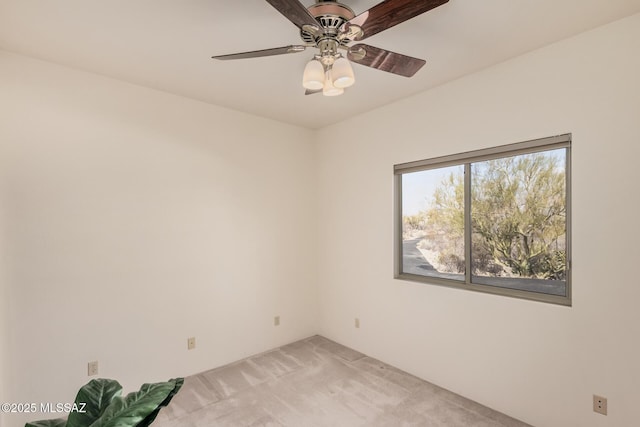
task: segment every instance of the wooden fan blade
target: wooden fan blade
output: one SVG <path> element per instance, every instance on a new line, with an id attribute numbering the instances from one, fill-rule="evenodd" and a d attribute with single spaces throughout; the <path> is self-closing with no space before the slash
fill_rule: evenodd
<path id="1" fill-rule="evenodd" d="M 306 48 L 305 46 L 297 45 L 291 45 L 289 46 L 252 51 L 239 53 L 215 56 L 211 57 L 214 59 L 223 60 L 230 60 L 252 58 L 269 56 L 293 53 L 304 51 Z"/>
<path id="2" fill-rule="evenodd" d="M 316 20 L 299 0 L 267 0 L 272 6 L 299 28 L 310 32 L 313 34 L 320 32 L 320 26 Z"/>
<path id="3" fill-rule="evenodd" d="M 356 44 L 348 49 L 347 56 L 350 61 L 366 66 L 407 77 L 411 77 L 427 62 L 424 60 L 400 54 L 364 44 Z"/>
<path id="4" fill-rule="evenodd" d="M 322 93 L 323 90 L 321 89 L 315 90 L 305 89 L 305 95 L 311 95 L 319 93 Z"/>
<path id="5" fill-rule="evenodd" d="M 361 28 L 364 33 L 355 40 L 362 40 L 435 8 L 450 1 L 448 0 L 385 0 L 368 10 L 358 15 L 349 21 L 346 25 L 355 25 Z"/>

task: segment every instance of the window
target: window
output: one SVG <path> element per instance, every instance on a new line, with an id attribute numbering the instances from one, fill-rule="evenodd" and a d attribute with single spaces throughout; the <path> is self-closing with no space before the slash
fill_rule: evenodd
<path id="1" fill-rule="evenodd" d="M 395 278 L 404 279 L 566 305 L 571 305 L 570 270 L 570 154 L 571 134 L 553 137 L 421 161 L 395 165 L 396 193 Z"/>

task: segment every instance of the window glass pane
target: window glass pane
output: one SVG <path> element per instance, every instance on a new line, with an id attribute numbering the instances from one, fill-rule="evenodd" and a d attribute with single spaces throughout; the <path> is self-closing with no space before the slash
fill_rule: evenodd
<path id="1" fill-rule="evenodd" d="M 471 215 L 472 219 L 471 278 L 472 283 L 509 288 L 562 296 L 566 296 L 566 148 L 514 156 L 471 164 Z"/>
<path id="2" fill-rule="evenodd" d="M 464 281 L 465 262 L 464 249 L 464 166 L 461 165 L 402 174 L 402 272 L 424 276 L 454 279 Z"/>

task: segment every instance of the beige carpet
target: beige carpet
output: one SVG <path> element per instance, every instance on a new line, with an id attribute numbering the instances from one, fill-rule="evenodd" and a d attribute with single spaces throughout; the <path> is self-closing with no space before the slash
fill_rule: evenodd
<path id="1" fill-rule="evenodd" d="M 152 427 L 267 426 L 310 427 L 402 426 L 491 427 L 499 426 L 523 427 L 528 425 L 422 380 L 393 367 L 320 336 L 315 336 L 228 365 L 186 378 L 183 388 L 167 407 L 160 412 Z"/>

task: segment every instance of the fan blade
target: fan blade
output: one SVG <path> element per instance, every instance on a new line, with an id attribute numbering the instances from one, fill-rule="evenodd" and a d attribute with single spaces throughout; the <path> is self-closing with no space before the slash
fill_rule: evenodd
<path id="1" fill-rule="evenodd" d="M 385 0 L 368 10 L 360 14 L 349 21 L 345 26 L 355 25 L 361 28 L 363 32 L 361 36 L 356 38 L 356 40 L 362 40 L 435 8 L 448 2 L 450 0 Z"/>
<path id="2" fill-rule="evenodd" d="M 324 90 L 321 89 L 317 90 L 313 90 L 307 89 L 305 91 L 305 95 L 311 95 L 315 94 L 320 93 Z"/>
<path id="3" fill-rule="evenodd" d="M 319 24 L 316 20 L 299 0 L 267 0 L 271 5 L 300 29 L 307 31 L 313 34 L 316 34 L 320 32 L 320 28 Z"/>
<path id="4" fill-rule="evenodd" d="M 300 52 L 305 50 L 307 48 L 305 46 L 297 45 L 291 45 L 289 46 L 252 51 L 247 52 L 223 55 L 215 56 L 211 57 L 214 59 L 223 60 L 230 60 L 252 58 L 270 56 L 284 54 L 295 53 Z"/>
<path id="5" fill-rule="evenodd" d="M 425 65 L 426 61 L 421 59 L 416 58 L 400 54 L 364 44 L 357 44 L 349 48 L 347 55 L 350 61 L 366 66 L 407 77 L 412 77 L 421 67 Z"/>

